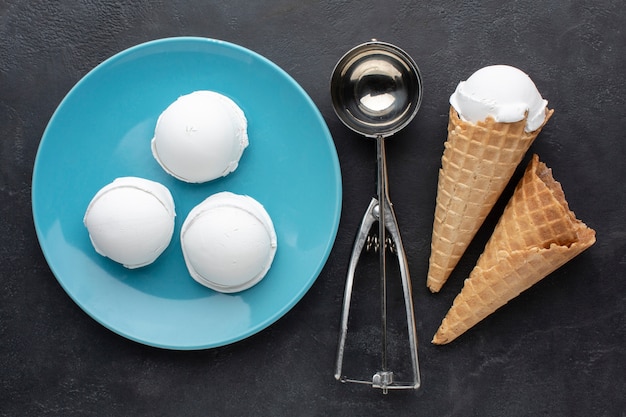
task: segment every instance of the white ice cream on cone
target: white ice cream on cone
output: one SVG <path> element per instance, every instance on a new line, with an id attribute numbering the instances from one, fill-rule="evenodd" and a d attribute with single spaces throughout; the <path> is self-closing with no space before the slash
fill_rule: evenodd
<path id="1" fill-rule="evenodd" d="M 432 292 L 439 292 L 496 202 L 529 148 L 554 111 L 546 109 L 547 103 L 538 92 L 534 84 L 526 74 L 514 67 L 499 65 L 484 68 L 478 71 L 466 81 L 460 83 L 451 99 L 448 133 L 439 174 L 437 198 L 433 228 L 427 285 Z"/>

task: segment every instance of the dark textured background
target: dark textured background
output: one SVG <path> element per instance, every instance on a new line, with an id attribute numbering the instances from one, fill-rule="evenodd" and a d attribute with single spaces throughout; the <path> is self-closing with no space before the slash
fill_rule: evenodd
<path id="1" fill-rule="evenodd" d="M 626 416 L 626 366 L 626 216 L 625 175 L 626 17 L 622 0 L 437 1 L 227 1 L 0 1 L 0 416 L 192 416 L 219 415 L 316 416 L 327 415 L 520 416 Z M 37 242 L 30 209 L 30 186 L 35 153 L 48 120 L 68 90 L 95 65 L 123 49 L 148 40 L 179 35 L 204 36 L 226 40 L 254 50 L 280 65 L 304 87 L 323 113 L 335 140 L 343 172 L 344 204 L 337 240 L 324 271 L 304 299 L 281 320 L 257 335 L 228 347 L 196 352 L 165 351 L 131 342 L 100 326 L 77 307 L 63 291 L 48 268 Z M 509 63 L 528 72 L 556 112 L 533 146 L 561 182 L 573 211 L 597 232 L 597 244 L 448 346 L 434 347 L 429 341 L 477 258 L 496 219 L 490 217 L 441 293 L 433 296 L 424 288 L 438 170 L 447 123 L 448 97 L 458 83 L 484 64 Z M 393 392 L 384 397 L 378 390 L 337 383 L 332 375 L 345 270 L 355 230 L 373 191 L 374 144 L 353 134 L 337 121 L 330 104 L 327 81 L 334 64 L 347 49 L 373 37 L 399 45 L 415 58 L 423 73 L 426 94 L 416 120 L 388 143 L 390 185 L 413 276 L 423 384 L 418 392 Z"/>

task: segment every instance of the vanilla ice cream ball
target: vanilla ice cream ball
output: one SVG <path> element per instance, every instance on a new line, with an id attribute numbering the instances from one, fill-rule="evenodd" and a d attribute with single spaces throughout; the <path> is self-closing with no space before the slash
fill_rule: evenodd
<path id="1" fill-rule="evenodd" d="M 158 119 L 151 145 L 153 155 L 164 170 L 179 180 L 191 183 L 200 183 L 210 181 L 227 175 L 236 169 L 244 150 L 248 146 L 247 119 L 239 106 L 228 97 L 213 91 L 197 91 L 190 94 L 184 95 L 168 106 Z"/>
<path id="2" fill-rule="evenodd" d="M 231 293 L 245 290 L 257 284 L 267 273 L 273 261 L 277 248 L 277 238 L 271 218 L 263 206 L 252 197 L 225 192 L 220 192 L 209 197 L 192 209 L 183 224 L 181 231 L 181 244 L 185 262 L 192 278 L 202 285 L 220 292 Z"/>
<path id="3" fill-rule="evenodd" d="M 546 116 L 547 101 L 542 98 L 534 83 L 528 75 L 519 69 L 508 65 L 494 65 L 479 69 L 466 80 L 459 83 L 455 91 L 450 98 L 450 104 L 455 108 L 462 120 L 474 123 L 485 120 L 489 115 L 497 122 L 517 122 L 527 117 L 525 131 L 532 132 L 541 127 L 545 120 Z"/>
<path id="4" fill-rule="evenodd" d="M 88 205 L 83 221 L 88 230 L 90 238 L 96 252 L 117 262 L 130 269 L 141 267 L 153 263 L 169 245 L 174 231 L 175 205 L 170 191 L 160 183 L 137 177 L 122 177 L 115 180 L 98 191 Z"/>

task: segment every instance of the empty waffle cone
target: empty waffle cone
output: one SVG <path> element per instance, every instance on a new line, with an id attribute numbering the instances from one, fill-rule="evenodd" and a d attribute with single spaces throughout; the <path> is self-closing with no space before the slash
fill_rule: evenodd
<path id="1" fill-rule="evenodd" d="M 427 285 L 432 292 L 438 292 L 448 278 L 511 178 L 528 149 L 554 111 L 546 109 L 546 114 L 543 124 L 533 132 L 525 132 L 526 119 L 511 123 L 497 122 L 491 117 L 482 122 L 474 123 L 463 121 L 452 105 L 449 114 L 448 135 L 442 159 L 442 166 L 439 172 L 438 188 L 432 236 Z"/>
<path id="2" fill-rule="evenodd" d="M 453 340 L 496 310 L 595 243 L 595 231 L 576 218 L 574 213 L 570 211 L 560 184 L 552 176 L 551 170 L 539 160 L 536 154 L 532 159 L 516 189 L 476 265 L 441 324 L 432 341 L 436 344 L 445 344 Z"/>

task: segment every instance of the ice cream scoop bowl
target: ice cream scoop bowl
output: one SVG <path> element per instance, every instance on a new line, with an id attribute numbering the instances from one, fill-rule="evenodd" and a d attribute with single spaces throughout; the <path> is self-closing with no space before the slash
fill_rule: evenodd
<path id="1" fill-rule="evenodd" d="M 413 119 L 421 104 L 422 90 L 421 74 L 413 59 L 401 49 L 394 45 L 374 40 L 357 46 L 346 53 L 338 62 L 331 76 L 331 96 L 335 113 L 346 126 L 363 136 L 376 139 L 377 149 L 377 196 L 372 199 L 366 211 L 357 234 L 348 267 L 344 296 L 335 373 L 335 378 L 343 382 L 352 382 L 368 384 L 387 393 L 388 389 L 417 389 L 421 385 L 417 349 L 417 339 L 411 285 L 406 255 L 403 247 L 395 214 L 389 197 L 385 149 L 385 139 L 404 128 Z M 370 238 L 369 232 L 375 222 L 378 222 L 378 234 L 374 240 L 378 242 L 381 295 L 381 323 L 382 339 L 381 368 L 374 373 L 371 381 L 345 377 L 342 372 L 355 271 L 363 249 Z M 386 253 L 391 247 L 398 257 L 406 314 L 413 380 L 409 382 L 395 382 L 393 372 L 387 367 L 387 280 Z"/>

